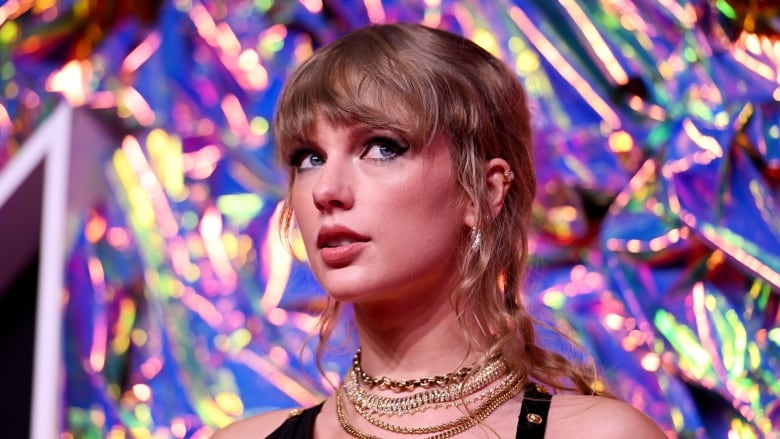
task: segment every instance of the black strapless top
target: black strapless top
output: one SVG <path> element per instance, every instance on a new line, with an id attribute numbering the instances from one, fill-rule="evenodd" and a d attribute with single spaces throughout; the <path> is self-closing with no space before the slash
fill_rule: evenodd
<path id="1" fill-rule="evenodd" d="M 552 396 L 541 388 L 529 383 L 525 388 L 521 411 L 518 420 L 516 439 L 543 439 Z M 322 404 L 303 410 L 287 419 L 281 426 L 269 435 L 266 439 L 311 439 L 313 435 L 314 425 L 316 418 L 322 408 Z"/>

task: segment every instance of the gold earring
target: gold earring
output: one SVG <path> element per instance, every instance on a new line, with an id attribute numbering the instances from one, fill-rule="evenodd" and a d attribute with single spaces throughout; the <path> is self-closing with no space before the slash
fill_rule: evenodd
<path id="1" fill-rule="evenodd" d="M 514 172 L 511 170 L 504 170 L 502 176 L 503 174 L 503 182 L 505 183 L 509 183 L 514 180 L 515 176 Z"/>

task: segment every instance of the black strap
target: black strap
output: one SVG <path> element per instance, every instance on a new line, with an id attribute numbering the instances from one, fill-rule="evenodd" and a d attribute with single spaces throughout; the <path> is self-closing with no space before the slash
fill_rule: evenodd
<path id="1" fill-rule="evenodd" d="M 526 386 L 520 415 L 518 419 L 518 425 L 516 439 L 543 439 L 547 422 L 548 414 L 552 397 L 542 386 L 531 383 Z"/>
<path id="2" fill-rule="evenodd" d="M 323 403 L 317 405 L 301 411 L 295 415 L 291 415 L 282 425 L 265 438 L 267 439 L 297 439 L 312 438 L 315 419 L 321 410 Z"/>
<path id="3" fill-rule="evenodd" d="M 552 395 L 546 392 L 543 387 L 532 384 L 525 386 L 521 412 L 518 419 L 516 439 L 543 439 L 545 431 Z M 304 410 L 298 414 L 289 418 L 277 429 L 269 435 L 266 439 L 300 439 L 313 437 L 313 429 L 315 420 L 321 409 L 323 404 L 318 405 Z"/>

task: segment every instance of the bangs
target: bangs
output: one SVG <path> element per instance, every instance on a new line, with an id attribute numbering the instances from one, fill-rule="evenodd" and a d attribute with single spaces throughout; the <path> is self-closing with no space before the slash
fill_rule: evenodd
<path id="1" fill-rule="evenodd" d="M 397 48 L 383 51 L 383 45 L 376 41 L 361 41 L 361 44 L 344 47 L 338 45 L 329 47 L 316 54 L 302 65 L 289 80 L 280 98 L 274 122 L 274 137 L 281 159 L 286 162 L 294 148 L 304 142 L 316 128 L 317 117 L 321 117 L 333 124 L 359 124 L 374 128 L 392 130 L 413 147 L 423 147 L 437 134 L 440 123 L 437 100 L 432 97 L 434 86 L 414 67 L 397 58 Z"/>

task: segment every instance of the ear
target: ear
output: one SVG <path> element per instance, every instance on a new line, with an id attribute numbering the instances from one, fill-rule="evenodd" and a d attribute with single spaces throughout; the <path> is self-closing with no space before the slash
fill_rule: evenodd
<path id="1" fill-rule="evenodd" d="M 503 207 L 505 197 L 514 178 L 514 174 L 509 165 L 503 158 L 493 158 L 484 163 L 484 168 L 485 184 L 486 190 L 485 195 L 488 199 L 489 205 L 491 209 L 492 216 L 495 217 L 500 213 Z M 477 217 L 476 209 L 471 202 L 466 210 L 465 223 L 468 227 L 477 227 L 479 220 Z"/>
<path id="2" fill-rule="evenodd" d="M 485 163 L 486 175 L 486 194 L 488 198 L 492 212 L 493 217 L 496 217 L 501 211 L 503 207 L 505 197 L 515 176 L 508 163 L 503 158 L 494 158 Z"/>

